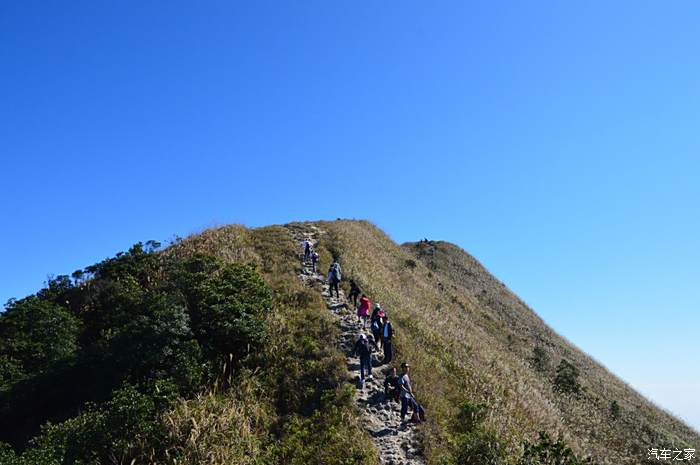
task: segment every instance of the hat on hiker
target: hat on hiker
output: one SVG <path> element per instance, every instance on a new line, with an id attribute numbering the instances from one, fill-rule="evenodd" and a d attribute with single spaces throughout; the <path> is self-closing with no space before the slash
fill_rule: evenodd
<path id="1" fill-rule="evenodd" d="M 364 333 L 360 333 L 359 335 L 359 339 L 366 339 L 366 335 Z"/>
<path id="2" fill-rule="evenodd" d="M 404 362 L 401 364 L 401 368 L 406 368 L 410 367 L 410 364 L 406 363 L 408 362 Z"/>
<path id="3" fill-rule="evenodd" d="M 379 303 L 375 303 L 375 308 L 377 309 L 381 309 L 381 305 Z"/>

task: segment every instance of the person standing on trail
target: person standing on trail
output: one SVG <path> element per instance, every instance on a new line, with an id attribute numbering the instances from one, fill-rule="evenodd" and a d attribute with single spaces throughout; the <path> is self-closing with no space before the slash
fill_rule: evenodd
<path id="1" fill-rule="evenodd" d="M 372 304 L 369 298 L 364 294 L 361 295 L 359 306 L 357 308 L 357 312 L 358 320 L 363 326 L 363 330 L 366 326 L 367 320 L 369 316 L 369 310 Z"/>
<path id="2" fill-rule="evenodd" d="M 333 289 L 335 289 L 337 298 L 339 298 L 339 285 L 341 281 L 342 277 L 342 273 L 340 265 L 335 259 L 329 269 L 328 275 L 329 289 L 330 296 L 332 297 L 333 293 Z"/>
<path id="3" fill-rule="evenodd" d="M 307 261 L 311 256 L 312 243 L 309 239 L 305 239 L 303 243 L 304 247 L 304 261 Z"/>
<path id="4" fill-rule="evenodd" d="M 357 284 L 354 279 L 350 279 L 350 292 L 348 298 L 353 300 L 353 307 L 357 307 L 357 301 L 358 297 L 362 294 L 362 290 L 361 289 Z"/>
<path id="5" fill-rule="evenodd" d="M 386 315 L 382 309 L 379 303 L 376 303 L 370 319 L 370 329 L 374 338 L 375 346 L 378 350 L 382 345 L 382 330 L 384 322 L 384 319 Z"/>
<path id="6" fill-rule="evenodd" d="M 384 391 L 385 399 L 392 400 L 398 403 L 400 394 L 399 384 L 399 378 L 396 367 L 392 367 L 390 373 L 386 377 L 384 383 Z"/>
<path id="7" fill-rule="evenodd" d="M 312 265 L 313 269 L 313 273 L 316 273 L 317 271 L 317 266 L 320 256 L 318 252 L 314 251 L 313 252 L 311 256 Z"/>
<path id="8" fill-rule="evenodd" d="M 372 347 L 364 333 L 360 333 L 359 337 L 354 347 L 352 355 L 353 357 L 358 355 L 360 360 L 360 386 L 364 386 L 365 376 L 365 371 L 367 374 L 367 380 L 373 380 L 371 359 Z"/>
<path id="9" fill-rule="evenodd" d="M 389 317 L 386 313 L 383 319 L 384 321 L 381 332 L 384 356 L 383 361 L 384 364 L 391 362 L 393 355 L 392 340 L 395 333 L 393 327 L 393 326 L 389 320 Z"/>
<path id="10" fill-rule="evenodd" d="M 411 406 L 412 414 L 417 413 L 418 409 L 413 393 L 409 376 L 410 366 L 407 362 L 401 364 L 402 373 L 398 381 L 398 386 L 400 391 L 401 411 L 400 415 L 401 419 L 401 425 L 405 424 L 404 420 L 408 410 L 409 405 Z"/>

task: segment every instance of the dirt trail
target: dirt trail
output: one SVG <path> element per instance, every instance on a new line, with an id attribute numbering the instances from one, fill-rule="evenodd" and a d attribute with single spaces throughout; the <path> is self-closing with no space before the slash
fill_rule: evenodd
<path id="1" fill-rule="evenodd" d="M 379 454 L 379 463 L 389 465 L 426 465 L 420 450 L 421 446 L 413 425 L 409 424 L 402 427 L 400 423 L 400 404 L 384 399 L 384 379 L 391 366 L 381 364 L 381 353 L 373 355 L 373 380 L 365 380 L 364 387 L 356 389 L 355 401 L 362 414 L 362 420 L 365 428 L 373 439 Z M 318 270 L 314 274 L 311 264 L 305 264 L 298 277 L 309 287 L 317 283 L 321 285 L 323 297 L 327 307 L 337 319 L 341 329 L 341 335 L 337 345 L 347 354 L 348 379 L 354 380 L 359 387 L 359 357 L 349 357 L 359 334 L 363 329 L 354 312 L 347 303 L 344 293 L 340 290 L 340 297 L 330 296 L 325 276 Z M 316 244 L 318 230 L 312 230 L 296 234 L 295 239 L 300 243 L 306 238 L 310 238 Z"/>

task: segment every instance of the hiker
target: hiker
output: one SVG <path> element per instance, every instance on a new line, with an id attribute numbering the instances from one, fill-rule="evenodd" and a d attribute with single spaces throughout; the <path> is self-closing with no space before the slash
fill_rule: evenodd
<path id="1" fill-rule="evenodd" d="M 313 269 L 313 273 L 316 273 L 317 271 L 317 266 L 320 256 L 318 252 L 314 251 L 313 252 L 311 256 L 312 265 Z"/>
<path id="2" fill-rule="evenodd" d="M 375 347 L 379 350 L 382 345 L 382 330 L 384 322 L 385 312 L 381 308 L 380 304 L 376 303 L 370 319 L 370 329 L 374 337 L 375 343 Z"/>
<path id="3" fill-rule="evenodd" d="M 357 311 L 358 321 L 363 324 L 363 329 L 365 328 L 369 314 L 369 310 L 372 304 L 369 298 L 364 294 L 362 294 L 358 308 L 357 306 Z"/>
<path id="4" fill-rule="evenodd" d="M 303 243 L 304 247 L 304 261 L 306 261 L 311 257 L 311 253 L 312 245 L 311 241 L 307 238 L 308 239 L 305 239 Z"/>
<path id="5" fill-rule="evenodd" d="M 365 376 L 365 371 L 367 374 L 367 380 L 373 380 L 371 359 L 372 348 L 365 334 L 364 333 L 360 333 L 359 337 L 354 347 L 352 354 L 353 357 L 359 354 L 360 364 L 360 386 L 364 386 Z"/>
<path id="6" fill-rule="evenodd" d="M 329 269 L 328 275 L 329 289 L 330 296 L 332 297 L 333 293 L 333 289 L 335 289 L 337 298 L 339 298 L 339 285 L 341 281 L 342 277 L 341 268 L 339 264 L 335 258 Z"/>
<path id="7" fill-rule="evenodd" d="M 384 391 L 385 399 L 394 401 L 398 403 L 399 399 L 400 391 L 398 383 L 399 383 L 399 378 L 396 367 L 392 367 L 389 375 L 386 376 L 384 383 Z"/>
<path id="8" fill-rule="evenodd" d="M 358 297 L 362 294 L 362 290 L 361 289 L 354 280 L 355 279 L 351 279 L 350 282 L 350 292 L 348 298 L 353 300 L 353 306 L 357 307 L 357 301 Z"/>
<path id="9" fill-rule="evenodd" d="M 404 361 L 401 365 L 402 373 L 399 378 L 398 385 L 400 391 L 401 411 L 400 415 L 401 419 L 401 424 L 405 425 L 404 419 L 410 405 L 412 412 L 412 416 L 416 416 L 418 413 L 418 407 L 414 397 L 409 376 L 410 365 Z"/>
<path id="10" fill-rule="evenodd" d="M 386 313 L 383 319 L 384 321 L 381 332 L 382 341 L 384 357 L 382 363 L 386 364 L 392 361 L 393 356 L 392 339 L 395 333 L 393 326 L 389 320 L 389 317 Z"/>

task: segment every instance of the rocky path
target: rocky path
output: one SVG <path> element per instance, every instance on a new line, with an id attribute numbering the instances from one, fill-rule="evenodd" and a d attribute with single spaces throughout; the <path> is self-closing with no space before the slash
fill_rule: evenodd
<path id="1" fill-rule="evenodd" d="M 373 354 L 373 379 L 365 381 L 364 386 L 359 387 L 359 357 L 349 357 L 359 334 L 363 329 L 354 312 L 347 303 L 344 293 L 340 290 L 340 297 L 330 296 L 325 276 L 319 273 L 314 273 L 310 264 L 305 264 L 298 277 L 307 285 L 313 287 L 320 285 L 327 308 L 338 320 L 341 330 L 341 335 L 337 345 L 347 354 L 348 379 L 355 381 L 357 386 L 355 401 L 362 414 L 362 420 L 366 429 L 374 440 L 379 456 L 379 463 L 389 465 L 425 465 L 425 461 L 420 451 L 420 443 L 414 430 L 415 426 L 410 423 L 402 427 L 400 420 L 400 404 L 384 399 L 384 380 L 391 367 L 387 365 L 381 365 L 381 354 Z M 315 241 L 315 233 L 311 232 L 294 238 L 301 242 L 307 237 Z"/>

